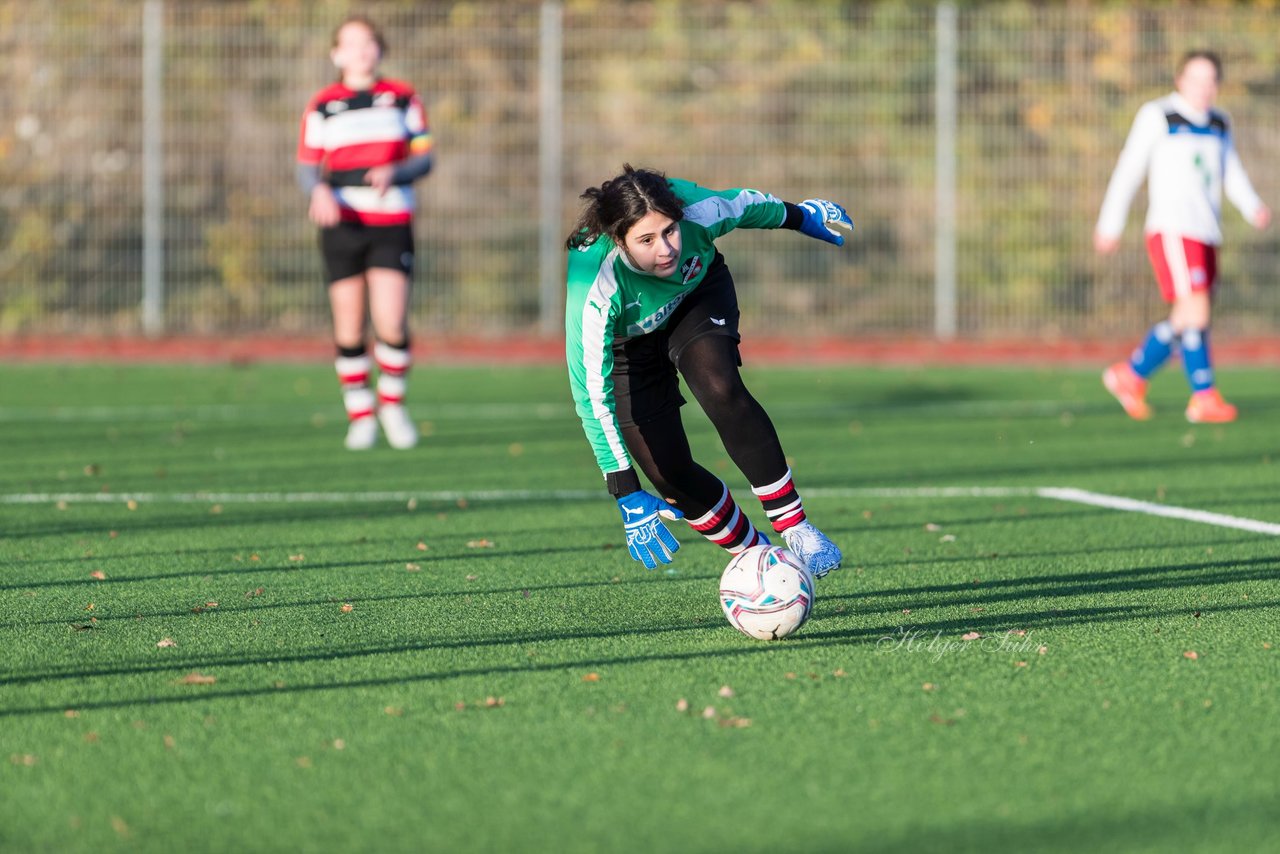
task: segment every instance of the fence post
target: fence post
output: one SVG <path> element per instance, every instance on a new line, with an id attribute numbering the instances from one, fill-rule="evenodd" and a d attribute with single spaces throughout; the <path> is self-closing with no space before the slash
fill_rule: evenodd
<path id="1" fill-rule="evenodd" d="M 163 215 L 164 197 L 163 131 L 164 127 L 162 86 L 164 41 L 163 25 L 164 9 L 163 0 L 147 0 L 143 6 L 142 107 L 143 259 L 143 296 L 141 310 L 141 320 L 144 333 L 150 337 L 162 334 L 165 326 L 164 317 L 163 243 L 164 237 Z"/>
<path id="2" fill-rule="evenodd" d="M 936 174 L 935 293 L 935 335 L 940 339 L 954 339 L 957 331 L 956 201 L 957 75 L 957 11 L 952 2 L 940 2 L 936 10 L 936 108 L 935 123 L 936 131 L 935 170 Z"/>
<path id="3" fill-rule="evenodd" d="M 563 257 L 560 216 L 563 178 L 562 167 L 562 123 L 563 101 L 562 76 L 563 18 L 560 0 L 543 0 L 540 17 L 539 86 L 539 331 L 544 335 L 554 335 L 562 328 L 561 301 L 562 290 L 561 265 Z"/>

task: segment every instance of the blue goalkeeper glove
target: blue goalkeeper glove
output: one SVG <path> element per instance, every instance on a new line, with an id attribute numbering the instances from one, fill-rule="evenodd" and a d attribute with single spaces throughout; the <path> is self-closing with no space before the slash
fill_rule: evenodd
<path id="1" fill-rule="evenodd" d="M 842 247 L 845 238 L 835 230 L 832 225 L 851 231 L 855 228 L 848 213 L 841 205 L 822 199 L 808 199 L 797 206 L 805 213 L 799 229 L 805 235 Z"/>
<path id="2" fill-rule="evenodd" d="M 658 497 L 643 490 L 639 490 L 618 498 L 617 502 L 622 515 L 629 553 L 633 559 L 641 562 L 649 569 L 655 569 L 658 563 L 671 563 L 673 553 L 679 549 L 678 541 L 662 522 L 659 516 L 673 520 L 683 518 L 683 513 Z"/>

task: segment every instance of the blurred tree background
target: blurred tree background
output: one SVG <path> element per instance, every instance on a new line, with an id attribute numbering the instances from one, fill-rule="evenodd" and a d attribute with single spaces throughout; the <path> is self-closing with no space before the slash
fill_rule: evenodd
<path id="1" fill-rule="evenodd" d="M 934 318 L 936 6 L 903 3 L 721 2 L 607 2 L 565 0 L 562 17 L 563 179 L 558 234 L 568 232 L 580 192 L 631 161 L 715 187 L 751 186 L 794 201 L 818 194 L 847 203 L 859 228 L 840 252 L 783 234 L 739 232 L 722 243 L 739 282 L 746 327 L 782 334 L 931 334 Z M 1161 311 L 1139 238 L 1146 197 L 1137 200 L 1119 257 L 1095 258 L 1089 238 L 1105 184 L 1138 106 L 1170 90 L 1177 55 L 1190 48 L 1215 48 L 1226 60 L 1220 104 L 1234 116 L 1241 155 L 1263 199 L 1280 209 L 1280 37 L 1275 0 L 1231 3 L 957 3 L 958 331 L 967 337 L 1103 335 L 1132 331 Z M 165 326 L 189 335 L 263 331 L 323 335 L 327 312 L 316 240 L 292 172 L 301 112 L 309 96 L 331 79 L 329 37 L 349 7 L 329 0 L 162 1 Z M 0 74 L 5 117 L 0 136 L 0 334 L 137 334 L 143 275 L 143 1 L 33 3 L 0 0 L 0 38 L 8 61 Z M 420 185 L 414 326 L 425 332 L 481 334 L 535 331 L 538 315 L 540 2 L 403 2 L 365 6 L 391 44 L 383 70 L 416 85 L 428 107 L 436 139 L 437 167 Z M 1280 329 L 1280 292 L 1274 283 L 1280 229 L 1255 234 L 1227 204 L 1218 325 L 1235 333 L 1273 334 Z"/>

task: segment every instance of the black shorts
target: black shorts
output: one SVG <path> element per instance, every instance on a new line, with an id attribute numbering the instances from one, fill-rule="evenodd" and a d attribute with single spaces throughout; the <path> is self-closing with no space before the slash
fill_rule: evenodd
<path id="1" fill-rule="evenodd" d="M 407 276 L 412 274 L 414 255 L 414 239 L 411 225 L 373 226 L 344 221 L 334 227 L 320 229 L 320 244 L 329 283 L 359 275 L 374 267 L 398 270 Z"/>
<path id="2" fill-rule="evenodd" d="M 704 279 L 675 310 L 664 328 L 651 333 L 616 342 L 612 349 L 614 365 L 611 375 L 614 384 L 615 416 L 620 427 L 630 427 L 666 416 L 686 402 L 680 391 L 677 373 L 681 354 L 692 341 L 707 335 L 725 336 L 737 343 L 741 341 L 739 330 L 739 311 L 733 279 L 721 255 L 717 252 Z M 736 363 L 742 364 L 740 353 Z"/>

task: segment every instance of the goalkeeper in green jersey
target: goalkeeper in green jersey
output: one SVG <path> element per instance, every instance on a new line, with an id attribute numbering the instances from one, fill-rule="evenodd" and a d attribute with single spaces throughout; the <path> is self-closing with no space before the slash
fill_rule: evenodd
<path id="1" fill-rule="evenodd" d="M 715 191 L 628 165 L 620 175 L 583 193 L 586 204 L 568 243 L 566 354 L 576 408 L 612 496 L 618 500 L 630 555 L 650 568 L 669 562 L 680 545 L 658 517 L 686 519 L 693 528 L 732 554 L 768 541 L 738 507 L 724 482 L 693 460 L 680 415 L 679 374 L 711 420 L 731 458 L 750 482 L 774 530 L 819 578 L 841 564 L 840 548 L 808 521 L 771 418 L 744 386 L 739 370 L 739 312 L 733 278 L 713 241 L 736 228 L 791 229 L 838 246 L 845 241 L 835 227 L 852 230 L 853 224 L 842 206 L 817 198 L 795 206 L 749 188 Z M 659 495 L 643 490 L 635 467 L 643 471 Z"/>

